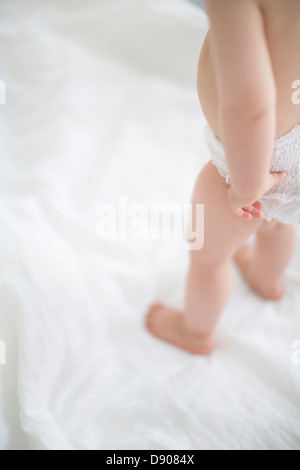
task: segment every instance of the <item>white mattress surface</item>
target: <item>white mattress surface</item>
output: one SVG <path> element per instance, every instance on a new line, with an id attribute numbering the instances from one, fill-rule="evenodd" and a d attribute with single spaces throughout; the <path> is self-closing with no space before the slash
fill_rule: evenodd
<path id="1" fill-rule="evenodd" d="M 37 450 L 122 449 L 184 450 L 197 449 L 300 449 L 300 356 L 291 346 L 300 339 L 300 246 L 287 272 L 285 297 L 277 303 L 266 302 L 255 296 L 236 273 L 235 290 L 217 331 L 218 347 L 209 358 L 196 357 L 158 341 L 144 330 L 144 314 L 154 300 L 182 307 L 188 256 L 183 240 L 100 240 L 97 234 L 101 204 L 118 205 L 120 196 L 126 197 L 129 204 L 188 204 L 196 177 L 209 157 L 202 134 L 204 123 L 196 93 L 196 73 L 198 56 L 207 28 L 207 21 L 204 12 L 184 0 L 26 0 L 11 0 L 0 4 L 0 79 L 6 83 L 6 105 L 0 105 L 0 264 L 0 363 L 6 351 L 6 365 L 0 364 L 0 448 Z"/>

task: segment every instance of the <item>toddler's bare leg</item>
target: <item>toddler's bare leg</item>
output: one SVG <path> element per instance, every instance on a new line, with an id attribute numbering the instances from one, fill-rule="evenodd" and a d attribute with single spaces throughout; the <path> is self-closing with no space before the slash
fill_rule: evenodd
<path id="1" fill-rule="evenodd" d="M 245 247 L 239 250 L 235 256 L 238 265 L 243 273 L 245 278 L 255 291 L 259 293 L 262 297 L 273 300 L 279 299 L 283 293 L 283 275 L 289 263 L 295 248 L 296 238 L 296 230 L 294 226 L 282 224 L 275 220 L 271 223 L 264 221 L 257 233 L 256 242 L 253 247 Z"/>
<path id="2" fill-rule="evenodd" d="M 161 305 L 154 305 L 147 316 L 147 327 L 153 334 L 162 339 L 194 353 L 205 354 L 210 353 L 214 345 L 213 334 L 218 321 L 231 293 L 231 260 L 234 253 L 243 242 L 260 227 L 262 222 L 256 219 L 249 221 L 238 219 L 231 211 L 228 203 L 227 186 L 224 180 L 213 165 L 209 163 L 200 174 L 196 186 L 192 205 L 205 204 L 205 242 L 202 250 L 191 252 L 191 265 L 187 285 L 185 310 L 181 312 Z"/>

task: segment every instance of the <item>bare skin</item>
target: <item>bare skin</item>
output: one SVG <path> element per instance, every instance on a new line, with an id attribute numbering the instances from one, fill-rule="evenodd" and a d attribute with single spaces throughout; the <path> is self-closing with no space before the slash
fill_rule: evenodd
<path id="1" fill-rule="evenodd" d="M 214 348 L 214 333 L 219 320 L 232 292 L 232 261 L 235 260 L 245 279 L 257 294 L 268 300 L 279 300 L 284 292 L 284 274 L 294 250 L 296 238 L 295 227 L 282 224 L 275 220 L 270 224 L 262 219 L 262 207 L 257 201 L 276 184 L 284 180 L 284 174 L 270 175 L 269 170 L 274 140 L 285 134 L 300 122 L 300 107 L 293 104 L 291 98 L 291 85 L 300 75 L 299 51 L 295 45 L 300 43 L 300 5 L 298 0 L 226 0 L 226 11 L 222 12 L 225 2 L 221 0 L 208 0 L 207 4 L 212 26 L 212 30 L 208 34 L 200 56 L 198 75 L 198 92 L 203 111 L 209 124 L 224 145 L 233 183 L 230 189 L 212 163 L 207 164 L 198 177 L 193 198 L 193 205 L 205 203 L 205 243 L 202 251 L 191 251 L 191 262 L 186 289 L 185 311 L 178 311 L 160 304 L 152 306 L 147 316 L 146 325 L 151 333 L 161 339 L 194 354 L 209 354 Z M 231 58 L 232 48 L 241 43 L 247 51 L 236 51 L 242 55 L 235 60 L 235 75 L 231 76 L 233 63 L 224 59 L 227 52 Z M 246 240 L 253 234 L 257 235 L 255 245 L 249 248 L 242 247 Z M 224 17 L 227 13 L 232 24 L 229 31 L 218 31 L 224 27 Z M 237 97 L 247 97 L 249 93 L 252 98 L 246 103 L 233 102 Z M 233 29 L 241 23 L 240 18 L 247 18 L 244 28 Z M 253 74 L 259 86 L 248 80 Z M 241 142 L 233 131 L 238 126 Z M 273 80 L 274 87 L 267 88 Z M 233 46 L 229 43 L 234 36 Z"/>
<path id="2" fill-rule="evenodd" d="M 188 327 L 185 322 L 185 315 L 179 310 L 168 308 L 161 304 L 154 304 L 151 308 L 146 318 L 146 325 L 148 330 L 158 338 L 170 343 L 178 347 L 194 354 L 207 355 L 211 353 L 214 348 L 215 344 L 213 336 L 210 338 L 205 335 L 202 338 L 201 334 L 196 333 Z"/>
<path id="3" fill-rule="evenodd" d="M 278 300 L 283 297 L 284 293 L 283 285 L 281 280 L 276 283 L 271 284 L 270 286 L 266 285 L 266 280 L 257 278 L 255 269 L 254 258 L 254 247 L 250 246 L 246 246 L 237 252 L 234 258 L 236 263 L 240 270 L 245 280 L 249 285 L 258 295 L 267 300 Z"/>

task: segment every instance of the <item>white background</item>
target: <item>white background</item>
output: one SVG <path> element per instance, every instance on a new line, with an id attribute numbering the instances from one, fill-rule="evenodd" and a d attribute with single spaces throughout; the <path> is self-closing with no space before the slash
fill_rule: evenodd
<path id="1" fill-rule="evenodd" d="M 300 338 L 300 297 L 299 246 L 287 274 L 285 296 L 279 303 L 265 302 L 254 295 L 236 273 L 235 291 L 217 332 L 218 347 L 210 358 L 195 357 L 156 340 L 144 330 L 144 315 L 153 301 L 161 300 L 182 307 L 188 258 L 183 241 L 101 241 L 96 237 L 97 211 L 102 202 L 116 204 L 120 195 L 128 197 L 130 203 L 189 203 L 197 173 L 209 158 L 202 134 L 204 123 L 196 93 L 196 73 L 198 56 L 207 27 L 205 14 L 191 3 L 180 0 L 50 0 L 11 0 L 0 5 L 0 78 L 7 83 L 7 104 L 0 107 L 0 218 L 0 340 L 7 342 L 7 365 L 0 367 L 0 448 L 8 449 L 300 449 L 300 368 L 291 363 L 292 343 Z"/>

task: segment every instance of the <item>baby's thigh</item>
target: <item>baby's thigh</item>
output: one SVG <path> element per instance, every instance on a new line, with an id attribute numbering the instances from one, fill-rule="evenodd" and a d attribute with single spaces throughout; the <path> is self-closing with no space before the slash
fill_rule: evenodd
<path id="1" fill-rule="evenodd" d="M 195 189 L 193 199 L 193 207 L 197 204 L 204 204 L 205 217 L 204 218 L 204 245 L 202 249 L 198 251 L 192 252 L 192 258 L 202 263 L 210 265 L 219 264 L 228 260 L 239 247 L 250 236 L 257 231 L 262 222 L 256 219 L 249 221 L 241 219 L 234 215 L 229 206 L 227 188 L 227 184 L 214 165 L 210 162 L 203 169 L 198 178 Z"/>

